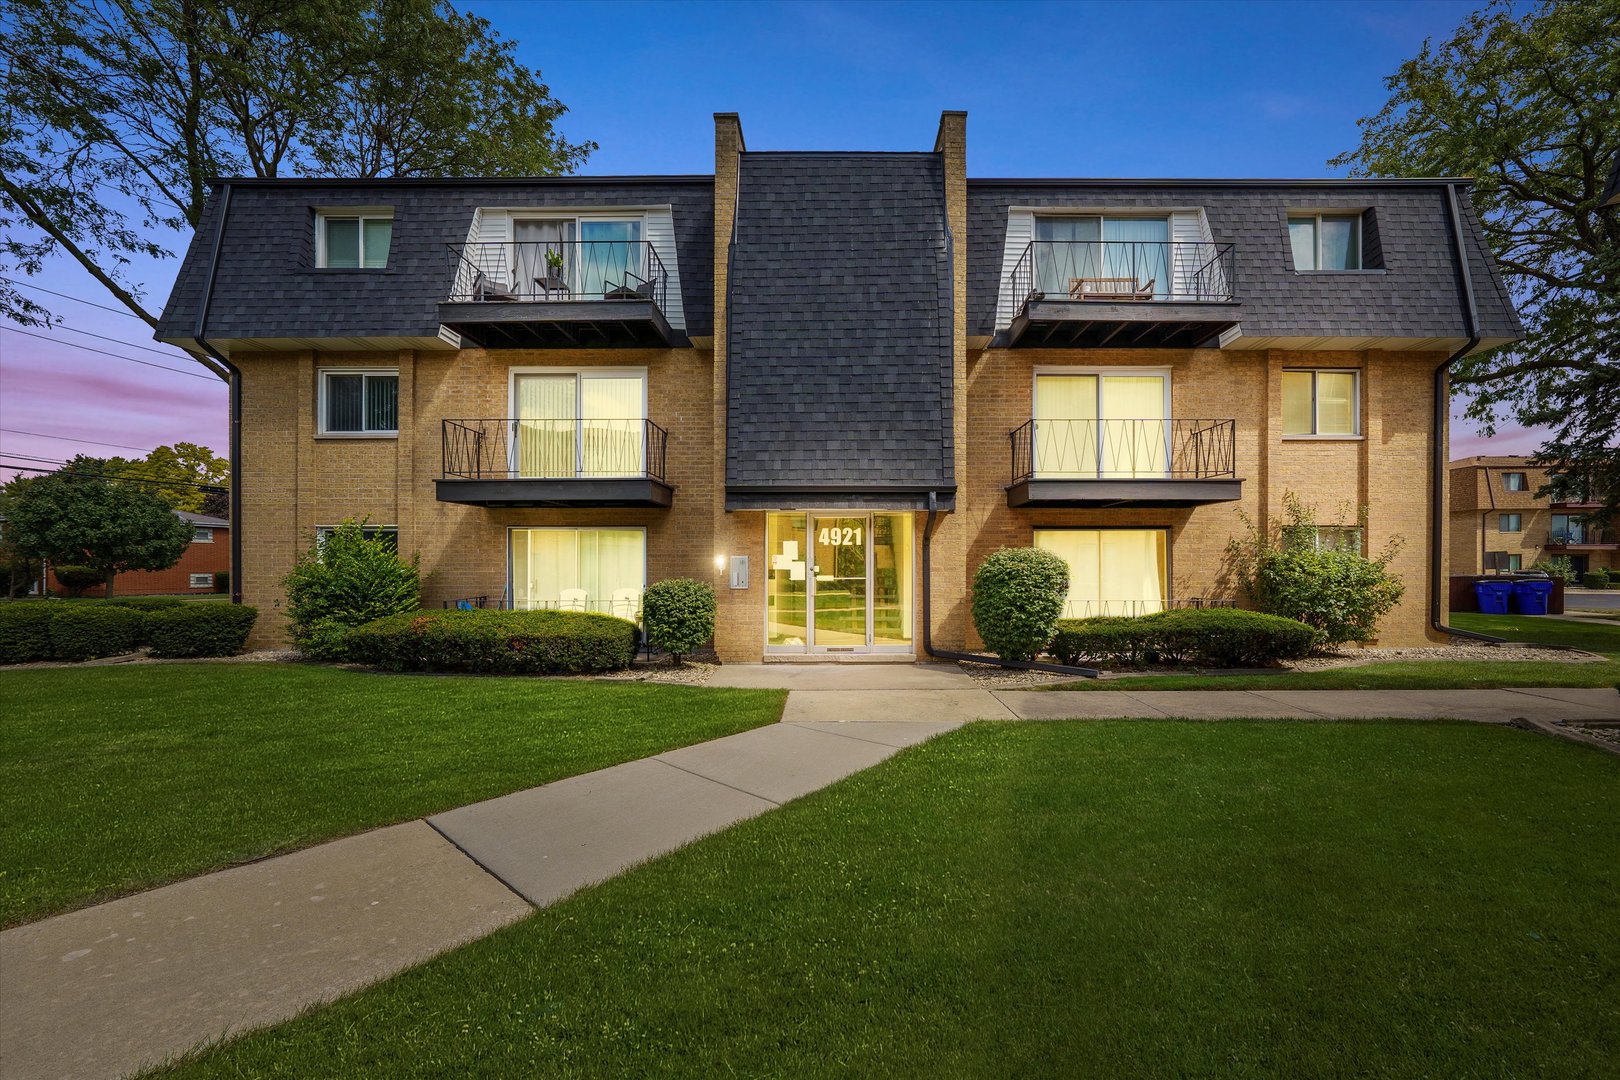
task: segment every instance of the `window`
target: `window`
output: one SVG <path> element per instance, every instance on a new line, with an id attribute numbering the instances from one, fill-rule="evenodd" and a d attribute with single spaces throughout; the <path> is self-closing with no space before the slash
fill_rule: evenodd
<path id="1" fill-rule="evenodd" d="M 1553 514 L 1551 518 L 1550 537 L 1552 544 L 1583 544 L 1587 542 L 1587 531 L 1583 515 Z"/>
<path id="2" fill-rule="evenodd" d="M 511 606 L 520 610 L 553 609 L 604 612 L 639 622 L 641 596 L 645 586 L 645 530 L 639 529 L 514 528 L 509 532 Z"/>
<path id="3" fill-rule="evenodd" d="M 1353 371 L 1310 370 L 1289 370 L 1282 373 L 1283 432 L 1284 436 L 1352 436 L 1359 433 L 1358 373 Z"/>
<path id="4" fill-rule="evenodd" d="M 214 529 L 211 527 L 203 527 L 199 526 L 194 528 L 193 543 L 208 543 L 210 544 L 214 542 Z"/>
<path id="5" fill-rule="evenodd" d="M 1295 550 L 1336 551 L 1360 553 L 1362 549 L 1362 530 L 1356 526 L 1333 525 L 1329 526 L 1294 526 L 1284 529 L 1286 545 Z"/>
<path id="6" fill-rule="evenodd" d="M 1135 616 L 1161 611 L 1168 608 L 1167 529 L 1036 529 L 1033 544 L 1062 558 L 1069 567 L 1070 585 L 1062 617 L 1079 618 L 1101 615 Z"/>
<path id="7" fill-rule="evenodd" d="M 1296 271 L 1324 270 L 1337 271 L 1362 269 L 1361 215 L 1311 214 L 1307 215 L 1289 215 L 1288 232 Z"/>
<path id="8" fill-rule="evenodd" d="M 192 589 L 212 589 L 214 585 L 213 576 L 211 573 L 189 573 L 188 586 Z"/>
<path id="9" fill-rule="evenodd" d="M 1164 478 L 1169 466 L 1169 374 L 1156 372 L 1084 373 L 1053 372 L 1036 374 L 1033 461 L 1035 475 L 1044 478 Z"/>
<path id="10" fill-rule="evenodd" d="M 379 369 L 325 370 L 321 371 L 319 412 L 320 416 L 320 435 L 396 436 L 398 429 L 398 371 Z"/>
<path id="11" fill-rule="evenodd" d="M 523 478 L 618 477 L 644 475 L 646 464 L 646 375 L 642 369 L 598 369 L 577 371 L 514 372 L 512 394 L 516 417 L 513 438 L 513 472 Z"/>
<path id="12" fill-rule="evenodd" d="M 393 220 L 391 214 L 370 212 L 351 214 L 339 212 L 323 212 L 317 218 L 317 266 L 325 268 L 355 268 L 380 269 L 387 267 Z"/>
<path id="13" fill-rule="evenodd" d="M 644 241 L 644 221 L 639 217 L 590 217 L 570 218 L 522 218 L 514 220 L 510 288 L 521 299 L 574 299 L 623 298 L 646 288 L 650 277 Z M 493 280 L 506 287 L 505 267 L 480 267 Z"/>
<path id="14" fill-rule="evenodd" d="M 1518 553 L 1503 553 L 1499 555 L 1500 562 L 1499 569 L 1507 571 L 1518 571 L 1522 569 L 1522 555 Z"/>
<path id="15" fill-rule="evenodd" d="M 1078 300 L 1080 291 L 1145 293 L 1156 299 L 1166 299 L 1172 291 L 1170 224 L 1168 216 L 1140 217 L 1075 216 L 1035 218 L 1035 289 L 1055 298 L 1074 296 Z"/>
<path id="16" fill-rule="evenodd" d="M 369 539 L 381 538 L 386 544 L 398 551 L 397 532 L 397 526 L 372 526 L 368 525 L 362 527 L 361 531 L 364 538 Z M 336 531 L 337 526 L 317 526 L 315 530 L 316 541 L 318 546 L 324 543 L 329 536 Z"/>
<path id="17" fill-rule="evenodd" d="M 1522 531 L 1522 516 L 1518 513 L 1504 513 L 1499 515 L 1499 531 L 1507 533 L 1516 533 Z"/>
<path id="18" fill-rule="evenodd" d="M 1504 491 L 1520 492 L 1525 491 L 1527 487 L 1527 474 L 1523 472 L 1504 472 L 1502 475 Z"/>

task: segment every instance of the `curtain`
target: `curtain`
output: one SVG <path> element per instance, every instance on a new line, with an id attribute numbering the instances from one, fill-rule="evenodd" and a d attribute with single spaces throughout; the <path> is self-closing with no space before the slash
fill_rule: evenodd
<path id="1" fill-rule="evenodd" d="M 389 250 L 391 242 L 392 218 L 373 218 L 363 220 L 363 254 L 364 266 L 368 268 L 383 268 L 387 266 Z"/>
<path id="2" fill-rule="evenodd" d="M 1323 372 L 1316 372 L 1316 409 L 1318 434 L 1355 434 L 1355 398 L 1356 375 L 1351 372 Z"/>
<path id="3" fill-rule="evenodd" d="M 364 376 L 356 374 L 331 374 L 326 376 L 326 417 L 325 430 L 331 432 L 358 432 L 363 430 Z"/>
<path id="4" fill-rule="evenodd" d="M 1052 478 L 1094 477 L 1097 473 L 1098 376 L 1094 375 L 1040 375 L 1036 377 L 1035 394 L 1034 468 L 1037 476 Z"/>
<path id="5" fill-rule="evenodd" d="M 1103 221 L 1104 276 L 1133 279 L 1139 289 L 1152 285 L 1154 299 L 1166 299 L 1172 291 L 1169 218 L 1108 218 Z"/>
<path id="6" fill-rule="evenodd" d="M 513 289 L 520 295 L 527 297 L 558 295 L 571 281 L 575 252 L 575 223 L 571 220 L 528 219 L 514 221 Z M 560 257 L 564 263 L 561 268 L 554 268 L 548 255 Z"/>
<path id="7" fill-rule="evenodd" d="M 581 406 L 582 474 L 589 476 L 635 476 L 644 473 L 643 449 L 643 380 L 639 377 L 606 377 L 583 375 L 580 384 Z"/>
<path id="8" fill-rule="evenodd" d="M 1082 618 L 1103 615 L 1131 616 L 1153 613 L 1166 607 L 1166 534 L 1164 530 L 1114 530 L 1054 529 L 1034 531 L 1034 545 L 1060 557 L 1069 567 L 1070 585 L 1063 612 L 1065 618 Z"/>
<path id="9" fill-rule="evenodd" d="M 398 375 L 391 374 L 380 376 L 367 376 L 365 382 L 366 412 L 366 429 L 370 431 L 396 431 L 398 427 Z"/>
<path id="10" fill-rule="evenodd" d="M 516 470 L 518 476 L 530 478 L 568 478 L 577 475 L 575 416 L 576 377 L 571 374 L 516 375 Z"/>
<path id="11" fill-rule="evenodd" d="M 584 609 L 634 619 L 639 612 L 641 595 L 645 585 L 645 534 L 639 529 L 590 529 L 540 528 L 512 530 L 512 587 L 515 608 L 555 608 L 576 600 L 582 590 Z"/>
<path id="12" fill-rule="evenodd" d="M 1102 449 L 1102 476 L 1110 478 L 1162 478 L 1167 471 L 1169 427 L 1165 406 L 1165 377 L 1158 375 L 1106 375 L 1101 377 Z"/>
<path id="13" fill-rule="evenodd" d="M 1102 221 L 1096 217 L 1038 217 L 1035 221 L 1035 276 L 1033 288 L 1056 298 L 1068 297 L 1070 278 L 1099 276 L 1100 253 L 1095 242 L 1101 238 Z"/>
<path id="14" fill-rule="evenodd" d="M 1313 434 L 1315 429 L 1314 380 L 1313 373 L 1309 371 L 1283 371 L 1282 376 L 1283 435 L 1304 435 Z"/>

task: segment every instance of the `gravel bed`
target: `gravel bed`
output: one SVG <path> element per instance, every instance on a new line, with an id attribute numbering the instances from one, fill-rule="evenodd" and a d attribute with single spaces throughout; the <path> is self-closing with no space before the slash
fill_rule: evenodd
<path id="1" fill-rule="evenodd" d="M 1572 731 L 1591 737 L 1620 748 L 1620 725 L 1591 726 L 1574 723 L 1565 724 Z"/>
<path id="2" fill-rule="evenodd" d="M 1488 643 L 1469 643 L 1445 646 L 1392 648 L 1369 647 L 1309 658 L 1285 664 L 1289 669 L 1299 671 L 1323 670 L 1394 661 L 1431 661 L 1436 660 L 1514 662 L 1532 661 L 1574 663 L 1602 662 L 1606 657 L 1585 651 L 1524 644 L 1493 645 Z"/>
<path id="3" fill-rule="evenodd" d="M 706 683 L 715 671 L 717 664 L 690 660 L 678 667 L 666 660 L 657 663 L 641 664 L 625 670 L 597 675 L 597 679 L 613 681 L 631 681 L 668 684 L 699 685 Z"/>
<path id="4" fill-rule="evenodd" d="M 1032 670 L 1001 668 L 993 665 L 962 662 L 957 662 L 958 668 L 972 678 L 975 683 L 990 689 L 1011 689 L 1060 682 L 1070 682 L 1081 676 L 1058 674 Z"/>

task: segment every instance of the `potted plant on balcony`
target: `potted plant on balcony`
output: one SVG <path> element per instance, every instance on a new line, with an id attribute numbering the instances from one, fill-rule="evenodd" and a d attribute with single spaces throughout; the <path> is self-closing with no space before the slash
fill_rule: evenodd
<path id="1" fill-rule="evenodd" d="M 546 271 L 539 284 L 544 292 L 548 294 L 555 292 L 564 292 L 569 291 L 563 275 L 564 259 L 562 252 L 556 248 L 547 248 L 545 255 Z"/>

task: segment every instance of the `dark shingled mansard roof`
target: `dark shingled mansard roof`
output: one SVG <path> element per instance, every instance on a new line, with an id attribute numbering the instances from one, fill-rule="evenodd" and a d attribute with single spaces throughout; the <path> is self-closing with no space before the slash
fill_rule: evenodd
<path id="1" fill-rule="evenodd" d="M 942 156 L 931 153 L 861 154 L 857 153 L 745 153 L 741 158 L 729 297 L 727 503 L 743 507 L 736 488 L 767 485 L 784 489 L 823 489 L 833 485 L 859 485 L 863 490 L 954 488 L 951 281 Z"/>
<path id="2" fill-rule="evenodd" d="M 993 335 L 1009 208 L 1159 209 L 1203 207 L 1215 242 L 1234 244 L 1235 287 L 1244 337 L 1466 337 L 1464 302 L 1451 234 L 1446 184 L 1442 181 L 1338 181 L 968 180 L 969 335 Z M 1296 273 L 1292 268 L 1286 223 L 1290 210 L 1370 209 L 1369 250 L 1376 235 L 1381 273 Z M 1493 257 L 1486 247 L 1464 184 L 1459 185 L 1461 211 L 1482 337 L 1519 337 L 1522 331 Z"/>
<path id="3" fill-rule="evenodd" d="M 309 180 L 233 181 L 229 213 L 207 324 L 209 338 L 432 337 L 439 333 L 438 305 L 449 294 L 453 268 L 449 246 L 465 242 L 475 211 L 481 207 L 562 207 L 672 205 L 687 334 L 705 336 L 712 333 L 713 180 L 710 176 L 670 177 L 356 181 Z M 393 208 L 393 232 L 386 270 L 337 270 L 315 268 L 313 222 L 316 208 L 386 206 Z M 157 330 L 158 338 L 189 337 L 194 330 L 220 209 L 220 190 L 214 188 Z"/>

